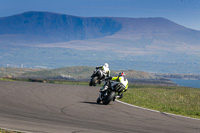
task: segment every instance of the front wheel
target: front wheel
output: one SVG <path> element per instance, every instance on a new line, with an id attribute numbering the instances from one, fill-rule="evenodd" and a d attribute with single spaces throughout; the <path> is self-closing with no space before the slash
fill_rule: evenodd
<path id="1" fill-rule="evenodd" d="M 98 97 L 96 103 L 97 101 L 97 105 L 98 104 L 101 102 L 100 97 Z"/>
<path id="2" fill-rule="evenodd" d="M 111 91 L 106 97 L 103 101 L 103 104 L 107 105 L 108 104 L 113 100 L 115 96 L 115 92 L 113 91 Z"/>

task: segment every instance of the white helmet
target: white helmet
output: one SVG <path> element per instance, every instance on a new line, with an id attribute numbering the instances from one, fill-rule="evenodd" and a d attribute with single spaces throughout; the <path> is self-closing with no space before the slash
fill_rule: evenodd
<path id="1" fill-rule="evenodd" d="M 108 68 L 109 68 L 109 67 L 108 63 L 105 63 L 104 66 Z"/>

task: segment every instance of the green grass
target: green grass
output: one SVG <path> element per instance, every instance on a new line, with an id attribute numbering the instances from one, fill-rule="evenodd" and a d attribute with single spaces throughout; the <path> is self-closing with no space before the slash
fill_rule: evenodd
<path id="1" fill-rule="evenodd" d="M 5 78 L 0 78 L 0 81 L 14 81 L 16 80 Z"/>
<path id="2" fill-rule="evenodd" d="M 121 101 L 135 105 L 146 108 L 157 110 L 162 112 L 166 112 L 196 118 L 200 118 L 200 89 L 191 88 L 185 87 L 176 87 L 158 86 L 136 85 L 134 86 L 130 86 L 130 88 L 124 95 L 123 99 L 121 99 Z"/>
<path id="3" fill-rule="evenodd" d="M 52 81 L 52 83 L 59 84 L 64 84 L 77 85 L 89 85 L 89 83 L 87 82 L 83 82 L 79 81 L 81 82 L 75 81 Z"/>
<path id="4" fill-rule="evenodd" d="M 0 133 L 21 133 L 23 132 L 11 131 L 3 129 L 0 128 Z"/>

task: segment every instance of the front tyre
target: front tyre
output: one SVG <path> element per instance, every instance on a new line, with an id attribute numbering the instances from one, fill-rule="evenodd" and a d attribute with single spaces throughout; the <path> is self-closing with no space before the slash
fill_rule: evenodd
<path id="1" fill-rule="evenodd" d="M 113 91 L 111 91 L 109 95 L 103 100 L 103 104 L 108 105 L 111 101 L 112 100 L 113 100 L 115 96 L 115 92 Z"/>
<path id="2" fill-rule="evenodd" d="M 96 104 L 100 104 L 101 100 L 100 101 L 100 97 L 98 97 L 96 102 L 98 103 Z"/>

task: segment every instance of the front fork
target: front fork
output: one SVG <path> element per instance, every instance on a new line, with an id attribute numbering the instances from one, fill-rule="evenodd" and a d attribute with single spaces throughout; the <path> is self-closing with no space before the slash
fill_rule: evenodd
<path id="1" fill-rule="evenodd" d="M 100 91 L 99 96 L 100 100 L 102 101 L 108 94 L 107 88 L 108 90 L 108 85 L 107 84 L 103 84 L 105 85 L 100 89 L 99 93 Z"/>
<path id="2" fill-rule="evenodd" d="M 100 92 L 99 95 L 99 99 L 102 101 L 104 98 L 105 96 L 106 98 L 107 92 L 103 93 L 105 92 Z"/>

